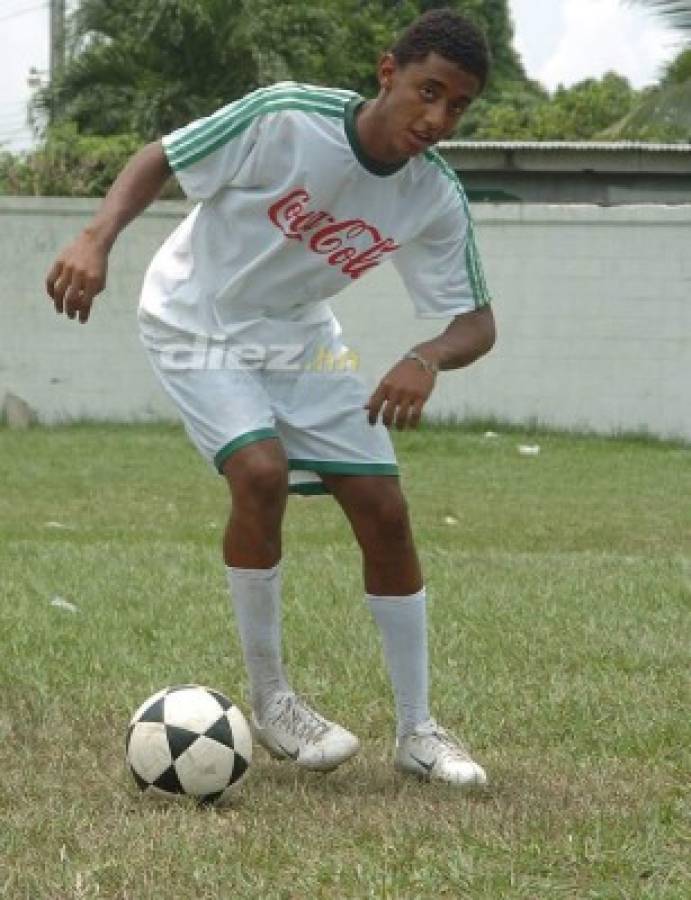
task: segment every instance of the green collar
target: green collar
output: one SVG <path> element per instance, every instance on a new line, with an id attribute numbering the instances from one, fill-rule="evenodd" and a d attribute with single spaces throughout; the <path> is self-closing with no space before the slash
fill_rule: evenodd
<path id="1" fill-rule="evenodd" d="M 406 165 L 407 160 L 397 163 L 386 163 L 373 159 L 364 149 L 358 135 L 356 124 L 357 117 L 365 102 L 362 97 L 356 96 L 349 101 L 345 109 L 344 122 L 346 135 L 355 156 L 361 165 L 372 174 L 379 176 L 388 176 L 397 172 Z"/>

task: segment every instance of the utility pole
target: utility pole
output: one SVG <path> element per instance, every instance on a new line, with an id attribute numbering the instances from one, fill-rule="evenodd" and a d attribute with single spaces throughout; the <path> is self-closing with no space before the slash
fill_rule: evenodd
<path id="1" fill-rule="evenodd" d="M 53 85 L 64 66 L 65 58 L 65 0 L 50 0 L 50 40 L 49 73 L 50 84 Z M 55 118 L 57 110 L 54 99 L 50 114 L 51 123 Z"/>

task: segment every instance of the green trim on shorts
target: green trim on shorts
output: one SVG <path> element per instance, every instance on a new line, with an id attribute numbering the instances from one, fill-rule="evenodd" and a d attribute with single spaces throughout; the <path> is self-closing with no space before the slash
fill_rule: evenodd
<path id="1" fill-rule="evenodd" d="M 248 432 L 241 435 L 222 447 L 214 456 L 214 463 L 220 474 L 222 474 L 222 467 L 225 462 L 233 453 L 242 448 L 253 443 L 269 439 L 278 439 L 278 434 L 273 428 L 264 428 Z"/>
<path id="2" fill-rule="evenodd" d="M 290 484 L 289 488 L 289 493 L 304 496 L 327 495 L 331 493 L 324 483 L 309 482 L 305 483 Z"/>
<path id="3" fill-rule="evenodd" d="M 357 463 L 341 461 L 332 461 L 289 459 L 289 470 L 303 470 L 321 473 L 343 475 L 364 475 L 399 476 L 398 466 L 394 463 Z"/>

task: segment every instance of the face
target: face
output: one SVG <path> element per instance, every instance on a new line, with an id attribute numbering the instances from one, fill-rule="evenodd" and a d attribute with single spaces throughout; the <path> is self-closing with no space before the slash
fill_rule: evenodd
<path id="1" fill-rule="evenodd" d="M 381 111 L 386 120 L 382 120 L 384 139 L 388 143 L 387 154 L 393 160 L 405 159 L 422 152 L 432 145 L 452 135 L 460 119 L 481 89 L 480 79 L 433 51 L 423 60 L 399 68 L 391 54 L 386 54 L 379 64 L 379 74 Z"/>

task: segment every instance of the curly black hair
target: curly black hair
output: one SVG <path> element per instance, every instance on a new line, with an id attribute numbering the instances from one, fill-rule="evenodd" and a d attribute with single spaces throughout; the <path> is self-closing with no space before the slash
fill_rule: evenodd
<path id="1" fill-rule="evenodd" d="M 485 35 L 476 25 L 452 9 L 444 8 L 429 10 L 411 23 L 398 39 L 391 50 L 397 65 L 403 67 L 410 63 L 424 60 L 431 52 L 435 52 L 477 77 L 483 89 L 488 79 L 491 62 L 490 50 Z"/>

